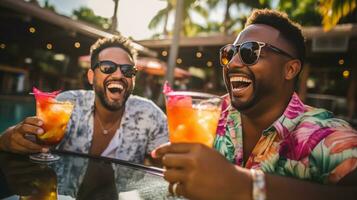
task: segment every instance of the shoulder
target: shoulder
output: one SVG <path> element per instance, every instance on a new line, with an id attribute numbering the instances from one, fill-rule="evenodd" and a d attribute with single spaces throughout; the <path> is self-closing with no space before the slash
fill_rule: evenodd
<path id="1" fill-rule="evenodd" d="M 156 112 L 163 113 L 161 109 L 152 101 L 148 99 L 139 96 L 133 95 L 131 95 L 128 100 L 126 104 L 127 107 L 128 105 L 128 109 L 132 111 L 139 111 L 152 112 Z"/>
<path id="2" fill-rule="evenodd" d="M 94 92 L 91 90 L 71 90 L 60 93 L 56 98 L 57 100 L 62 101 L 69 101 L 74 102 L 79 106 L 89 106 L 93 104 L 94 98 Z"/>
<path id="3" fill-rule="evenodd" d="M 304 124 L 305 123 L 312 124 L 316 125 L 314 127 L 318 129 L 319 128 L 330 128 L 337 129 L 335 128 L 342 129 L 351 129 L 351 127 L 347 122 L 342 119 L 335 117 L 333 113 L 327 110 L 320 108 L 316 108 L 309 106 L 305 105 L 305 112 L 301 117 L 299 125 L 300 124 Z"/>
<path id="4" fill-rule="evenodd" d="M 94 92 L 90 90 L 70 90 L 61 93 L 55 98 L 58 100 L 64 101 L 67 100 L 73 100 L 89 98 L 93 98 L 94 96 Z"/>

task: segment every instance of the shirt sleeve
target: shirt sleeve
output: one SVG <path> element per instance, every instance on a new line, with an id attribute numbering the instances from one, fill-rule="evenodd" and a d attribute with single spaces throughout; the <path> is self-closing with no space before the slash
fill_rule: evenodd
<path id="1" fill-rule="evenodd" d="M 155 105 L 153 105 L 153 112 L 151 116 L 150 117 L 154 123 L 153 124 L 151 131 L 149 135 L 148 146 L 147 144 L 146 154 L 150 154 L 152 150 L 153 150 L 162 144 L 167 143 L 168 141 L 168 134 L 167 119 L 166 115 L 162 112 L 160 108 Z"/>
<path id="2" fill-rule="evenodd" d="M 330 128 L 334 131 L 322 140 L 320 142 L 314 149 L 311 154 L 310 161 L 310 167 L 312 175 L 314 179 L 319 179 L 319 182 L 330 184 L 334 184 L 340 181 L 344 177 L 350 173 L 356 170 L 357 166 L 357 131 L 351 128 L 341 127 L 339 128 Z"/>

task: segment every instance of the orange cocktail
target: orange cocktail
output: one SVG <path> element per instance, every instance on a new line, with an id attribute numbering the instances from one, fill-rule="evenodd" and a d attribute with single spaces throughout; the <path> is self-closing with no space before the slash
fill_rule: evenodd
<path id="1" fill-rule="evenodd" d="M 73 108 L 73 104 L 70 102 L 60 102 L 53 99 L 46 99 L 44 100 L 36 100 L 36 116 L 43 120 L 44 124 L 42 128 L 44 129 L 44 134 L 38 135 L 37 134 L 37 138 L 41 144 L 42 143 L 46 145 L 56 145 L 61 141 L 64 136 L 66 129 L 67 124 L 70 118 Z"/>
<path id="2" fill-rule="evenodd" d="M 36 116 L 41 119 L 43 123 L 42 127 L 45 133 L 36 135 L 37 137 L 37 142 L 40 144 L 49 146 L 56 145 L 62 140 L 66 132 L 67 122 L 68 124 L 73 108 L 74 108 L 74 104 L 68 101 L 64 102 L 58 101 L 55 98 L 59 92 L 57 91 L 50 93 L 46 93 L 42 92 L 35 88 L 33 89 L 36 100 Z M 48 152 L 44 153 L 29 155 L 32 160 L 44 162 L 55 161 L 61 157 Z"/>
<path id="3" fill-rule="evenodd" d="M 221 99 L 217 96 L 203 93 L 191 92 L 169 92 L 166 96 L 166 109 L 168 118 L 169 134 L 170 142 L 175 143 L 181 142 L 194 143 L 201 143 L 206 145 L 212 147 L 221 110 Z"/>

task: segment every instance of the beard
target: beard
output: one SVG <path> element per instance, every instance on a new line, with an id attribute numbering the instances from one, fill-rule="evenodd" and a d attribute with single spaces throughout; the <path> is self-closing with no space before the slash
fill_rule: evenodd
<path id="1" fill-rule="evenodd" d="M 232 106 L 236 109 L 241 112 L 247 111 L 251 109 L 259 103 L 259 102 L 264 101 L 264 97 L 268 96 L 272 94 L 271 84 L 269 84 L 269 81 L 260 80 L 256 80 L 256 78 L 253 72 L 249 69 L 247 70 L 250 72 L 243 72 L 248 76 L 249 76 L 252 81 L 252 85 L 253 91 L 251 95 L 244 101 L 243 101 L 237 97 L 234 96 L 232 90 L 228 75 L 225 76 L 225 82 L 227 90 L 229 93 L 231 101 Z M 232 72 L 243 73 L 242 71 L 236 70 L 232 70 Z"/>
<path id="2" fill-rule="evenodd" d="M 128 84 L 128 83 L 125 79 L 121 79 L 118 81 L 120 81 L 127 87 L 124 87 L 123 91 L 120 91 L 123 93 L 123 97 L 121 100 L 117 101 L 110 101 L 107 95 L 108 90 L 106 89 L 105 84 L 108 81 L 104 81 L 101 87 L 99 82 L 98 84 L 95 78 L 94 79 L 93 83 L 94 81 L 93 88 L 94 90 L 96 95 L 100 101 L 103 106 L 107 109 L 111 111 L 117 111 L 122 109 L 123 108 L 124 108 L 126 102 L 131 94 L 133 90 L 133 86 Z"/>

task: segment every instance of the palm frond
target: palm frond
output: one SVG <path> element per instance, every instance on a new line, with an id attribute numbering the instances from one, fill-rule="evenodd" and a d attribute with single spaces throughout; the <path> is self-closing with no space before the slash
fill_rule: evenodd
<path id="1" fill-rule="evenodd" d="M 357 0 L 321 0 L 320 5 L 318 9 L 320 13 L 323 17 L 322 23 L 325 31 L 327 31 L 334 27 L 339 21 L 341 18 L 346 16 L 352 12 L 357 8 Z"/>

